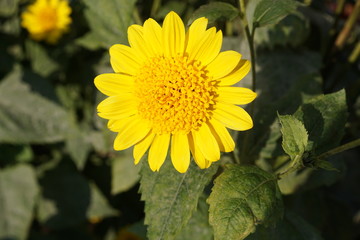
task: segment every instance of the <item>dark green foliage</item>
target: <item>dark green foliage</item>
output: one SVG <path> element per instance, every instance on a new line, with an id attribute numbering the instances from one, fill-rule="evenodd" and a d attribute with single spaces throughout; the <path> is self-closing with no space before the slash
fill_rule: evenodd
<path id="1" fill-rule="evenodd" d="M 86 0 L 70 1 L 72 23 L 67 33 L 55 45 L 34 41 L 21 25 L 21 14 L 32 0 L 0 0 L 0 240 L 123 240 L 127 239 L 146 240 L 284 240 L 354 240 L 360 238 L 360 176 L 360 156 L 359 147 L 328 157 L 323 154 L 360 137 L 360 84 L 359 57 L 354 50 L 359 41 L 359 24 L 355 25 L 341 48 L 333 44 L 345 25 L 355 1 L 346 1 L 346 11 L 336 17 L 331 1 L 311 1 L 283 0 L 233 0 L 213 1 L 193 0 L 185 1 L 165 0 L 161 1 L 131 0 Z M 237 143 L 234 153 L 224 153 L 220 160 L 207 169 L 199 169 L 193 160 L 188 171 L 183 174 L 177 173 L 168 157 L 158 173 L 149 169 L 146 157 L 135 167 L 131 148 L 118 152 L 113 151 L 114 134 L 107 129 L 105 120 L 96 115 L 96 105 L 106 97 L 94 87 L 94 79 L 98 74 L 114 72 L 110 65 L 108 48 L 115 44 L 128 44 L 127 29 L 133 22 L 140 25 L 150 17 L 161 23 L 169 11 L 178 12 L 187 27 L 198 17 L 208 17 L 210 27 L 214 26 L 223 33 L 223 50 L 234 50 L 241 53 L 243 59 L 250 59 L 250 51 L 245 30 L 247 26 L 255 44 L 256 84 L 257 97 L 253 105 L 244 106 L 253 118 L 254 127 L 247 132 L 231 133 Z M 237 85 L 252 88 L 252 75 L 251 72 Z M 239 9 L 240 1 L 246 4 L 245 9 Z"/>
<path id="2" fill-rule="evenodd" d="M 239 10 L 230 4 L 222 2 L 212 2 L 210 3 L 202 6 L 193 13 L 191 18 L 189 19 L 188 24 L 189 25 L 195 20 L 198 18 L 202 17 L 206 17 L 209 21 L 209 25 L 213 25 L 217 20 L 232 20 L 239 15 Z"/>
<path id="3" fill-rule="evenodd" d="M 186 173 L 182 174 L 176 171 L 173 167 L 170 159 L 167 159 L 159 172 L 154 173 L 150 169 L 147 163 L 143 164 L 141 172 L 141 186 L 140 190 L 142 194 L 142 200 L 145 201 L 145 224 L 149 225 L 148 230 L 148 237 L 150 240 L 155 239 L 173 239 L 188 222 L 192 214 L 196 209 L 199 198 L 205 187 L 210 181 L 213 176 L 216 172 L 218 165 L 214 163 L 209 169 L 201 170 L 193 161 Z"/>
<path id="4" fill-rule="evenodd" d="M 277 177 L 256 167 L 252 166 L 248 166 L 228 165 L 223 172 L 216 180 L 212 192 L 208 200 L 210 207 L 209 211 L 210 215 L 209 219 L 210 223 L 214 228 L 215 239 L 245 239 L 248 235 L 256 230 L 256 226 L 260 224 L 267 226 L 274 225 L 282 217 L 283 211 L 283 205 L 281 195 L 277 185 Z"/>

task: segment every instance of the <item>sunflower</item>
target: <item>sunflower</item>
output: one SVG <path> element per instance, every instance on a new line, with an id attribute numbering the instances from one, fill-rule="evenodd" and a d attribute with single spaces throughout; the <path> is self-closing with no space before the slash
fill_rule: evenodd
<path id="1" fill-rule="evenodd" d="M 134 146 L 133 154 L 136 165 L 148 150 L 148 162 L 152 171 L 159 171 L 167 156 L 169 147 L 171 160 L 176 170 L 181 173 L 187 172 L 190 162 L 190 151 L 199 168 L 207 168 L 214 162 L 220 160 L 220 151 L 229 152 L 234 150 L 235 144 L 227 129 L 242 131 L 252 128 L 253 124 L 251 117 L 244 109 L 236 105 L 248 104 L 256 98 L 256 93 L 247 88 L 231 87 L 245 76 L 250 71 L 250 61 L 241 59 L 241 54 L 234 51 L 228 51 L 220 52 L 222 41 L 222 33 L 214 28 L 207 29 L 208 20 L 203 17 L 194 21 L 186 32 L 180 17 L 175 12 L 171 12 L 165 17 L 162 28 L 157 22 L 150 18 L 142 25 L 133 25 L 128 28 L 128 38 L 130 46 L 119 44 L 113 45 L 110 49 L 110 63 L 115 73 L 107 73 L 97 76 L 94 81 L 97 88 L 108 97 L 99 104 L 97 108 L 99 116 L 108 120 L 108 128 L 112 131 L 118 133 L 114 143 L 114 150 L 122 150 Z"/>
<path id="2" fill-rule="evenodd" d="M 33 4 L 27 7 L 26 11 L 21 14 L 22 21 L 21 25 L 27 29 L 33 39 L 37 41 L 45 40 L 47 42 L 51 44 L 57 43 L 58 39 L 68 30 L 69 25 L 72 21 L 70 17 L 71 9 L 67 0 L 36 0 Z"/>

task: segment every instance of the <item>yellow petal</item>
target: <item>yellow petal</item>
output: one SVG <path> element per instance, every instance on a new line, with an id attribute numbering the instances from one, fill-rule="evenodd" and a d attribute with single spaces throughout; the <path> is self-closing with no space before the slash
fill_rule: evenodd
<path id="1" fill-rule="evenodd" d="M 125 93 L 121 95 L 111 96 L 102 101 L 97 107 L 98 115 L 103 118 L 108 119 L 122 119 L 133 115 L 137 113 L 138 112 L 137 107 L 137 103 L 136 103 L 134 95 L 130 93 Z"/>
<path id="2" fill-rule="evenodd" d="M 123 119 L 119 120 L 115 119 L 110 119 L 108 122 L 107 126 L 109 129 L 110 130 L 114 132 L 121 132 L 125 129 L 127 125 L 134 121 L 134 120 L 140 116 L 137 115 L 132 115 L 134 116 L 127 117 Z"/>
<path id="3" fill-rule="evenodd" d="M 162 35 L 163 35 L 164 53 L 165 56 L 170 57 L 177 56 L 178 54 L 182 55 L 184 53 L 185 43 L 185 28 L 183 23 L 181 19 L 175 12 L 171 11 L 172 12 L 168 13 L 164 20 L 163 24 Z"/>
<path id="4" fill-rule="evenodd" d="M 221 123 L 214 119 L 212 119 L 208 122 L 210 122 L 210 129 L 215 137 L 219 145 L 221 151 L 224 152 L 229 152 L 233 151 L 235 147 L 235 143 L 228 131 Z"/>
<path id="5" fill-rule="evenodd" d="M 166 158 L 170 141 L 170 133 L 166 134 L 156 135 L 151 145 L 149 152 L 148 160 L 150 168 L 153 171 L 159 171 L 160 168 L 164 162 Z"/>
<path id="6" fill-rule="evenodd" d="M 114 149 L 118 151 L 126 149 L 132 146 L 140 141 L 148 134 L 151 129 L 149 124 L 145 121 L 142 119 L 138 117 L 124 127 L 121 132 L 119 132 L 114 142 Z"/>
<path id="7" fill-rule="evenodd" d="M 149 56 L 151 55 L 146 45 L 146 40 L 145 42 L 143 31 L 143 27 L 139 25 L 133 24 L 135 25 L 131 25 L 128 29 L 128 40 L 131 47 L 132 48 L 136 51 L 136 54 L 140 55 L 143 60 L 144 58 L 144 60 Z"/>
<path id="8" fill-rule="evenodd" d="M 220 151 L 219 146 L 215 138 L 211 132 L 209 126 L 205 123 L 198 129 L 200 130 L 193 130 L 192 133 L 193 138 L 195 143 L 199 148 L 202 153 L 206 159 L 212 162 L 216 161 L 220 159 Z"/>
<path id="9" fill-rule="evenodd" d="M 144 40 L 145 38 L 147 44 L 147 48 L 152 55 L 153 56 L 162 55 L 163 51 L 162 32 L 161 26 L 154 20 L 150 18 L 144 22 L 143 28 Z"/>
<path id="10" fill-rule="evenodd" d="M 216 108 L 213 112 L 213 117 L 228 128 L 236 130 L 241 131 L 247 130 L 253 127 L 253 123 L 252 119 L 248 113 L 242 108 L 231 104 L 227 104 L 219 102 L 216 104 Z"/>
<path id="11" fill-rule="evenodd" d="M 201 61 L 202 65 L 207 65 L 211 62 L 218 56 L 221 49 L 222 43 L 222 33 L 223 32 L 219 31 L 215 33 L 217 34 L 212 35 L 212 34 L 207 38 L 203 44 L 201 44 L 198 52 L 195 58 L 196 59 L 200 61 Z"/>
<path id="12" fill-rule="evenodd" d="M 219 86 L 230 86 L 238 82 L 244 78 L 248 73 L 250 71 L 251 65 L 250 61 L 246 60 L 240 60 L 240 61 L 233 71 L 226 76 L 217 80 L 219 80 Z"/>
<path id="13" fill-rule="evenodd" d="M 217 92 L 219 95 L 217 99 L 217 101 L 219 101 L 230 104 L 240 105 L 247 104 L 251 102 L 256 98 L 257 94 L 251 90 L 247 88 L 237 87 L 219 87 Z"/>
<path id="14" fill-rule="evenodd" d="M 208 19 L 204 17 L 203 17 L 196 19 L 191 25 L 186 34 L 186 52 L 189 54 L 193 53 L 198 51 L 200 41 L 205 37 L 206 28 L 208 23 Z"/>
<path id="15" fill-rule="evenodd" d="M 109 51 L 110 53 L 110 62 L 112 67 L 116 73 L 121 72 L 121 73 L 125 73 L 131 75 L 136 75 L 139 69 L 141 59 L 136 55 L 135 50 L 125 45 L 119 44 L 118 44 L 111 46 Z"/>
<path id="16" fill-rule="evenodd" d="M 211 162 L 206 160 L 204 156 L 201 152 L 198 146 L 196 145 L 195 145 L 192 134 L 188 134 L 189 146 L 193 157 L 197 165 L 202 169 L 208 168 L 211 164 Z"/>
<path id="17" fill-rule="evenodd" d="M 185 173 L 187 170 L 189 166 L 190 162 L 190 156 L 189 143 L 188 139 L 187 134 L 178 133 L 172 135 L 171 144 L 171 159 L 174 166 L 177 171 L 181 173 Z"/>
<path id="18" fill-rule="evenodd" d="M 132 76 L 122 74 L 110 73 L 105 73 L 107 74 L 102 74 L 96 77 L 94 81 L 95 86 L 104 94 L 109 96 L 118 95 L 122 93 L 132 92 L 134 88 L 134 81 Z"/>
<path id="19" fill-rule="evenodd" d="M 233 51 L 224 51 L 226 52 L 221 52 L 207 67 L 208 72 L 209 70 L 209 75 L 213 76 L 213 79 L 217 79 L 223 77 L 233 71 L 234 69 L 238 64 L 241 58 L 241 54 L 237 52 Z"/>
<path id="20" fill-rule="evenodd" d="M 195 32 L 191 32 L 196 36 L 196 43 L 194 39 L 194 41 L 193 45 L 190 49 L 190 45 L 188 49 L 187 47 L 187 52 L 189 56 L 189 59 L 195 59 L 197 60 L 205 48 L 210 45 L 216 34 L 216 29 L 217 28 L 213 27 L 201 34 L 201 31 L 197 36 L 196 34 Z M 190 33 L 188 33 L 190 39 Z"/>
<path id="21" fill-rule="evenodd" d="M 134 163 L 137 164 L 138 164 L 141 159 L 148 149 L 153 141 L 155 134 L 151 132 L 145 137 L 145 138 L 136 144 L 133 150 Z"/>

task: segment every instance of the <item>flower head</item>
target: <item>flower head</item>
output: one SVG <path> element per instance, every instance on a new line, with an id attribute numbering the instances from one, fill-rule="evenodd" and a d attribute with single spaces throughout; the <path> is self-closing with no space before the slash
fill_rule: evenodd
<path id="1" fill-rule="evenodd" d="M 33 4 L 27 7 L 26 11 L 22 13 L 22 26 L 28 30 L 31 36 L 34 40 L 39 41 L 44 40 L 49 43 L 52 44 L 56 43 L 61 36 L 67 31 L 71 20 L 70 16 L 71 10 L 67 0 L 36 0 Z"/>
<path id="2" fill-rule="evenodd" d="M 234 51 L 220 52 L 222 41 L 222 33 L 214 28 L 206 29 L 208 21 L 205 17 L 194 21 L 186 32 L 181 18 L 175 12 L 171 12 L 165 17 L 162 28 L 157 22 L 150 18 L 142 25 L 133 25 L 129 27 L 128 34 L 129 46 L 119 44 L 113 45 L 110 49 L 110 61 L 115 73 L 101 74 L 95 78 L 95 86 L 108 97 L 98 105 L 98 116 L 109 120 L 108 125 L 109 129 L 118 133 L 114 143 L 114 150 L 123 150 L 134 145 L 133 154 L 136 165 L 149 148 L 148 159 L 150 167 L 153 171 L 158 171 L 165 160 L 170 146 L 170 153 L 172 162 L 177 171 L 183 173 L 188 169 L 190 162 L 190 151 L 199 168 L 207 168 L 214 162 L 220 159 L 220 151 L 229 152 L 234 150 L 235 144 L 227 129 L 247 130 L 253 127 L 252 119 L 244 109 L 236 105 L 248 104 L 256 97 L 256 93 L 246 88 L 234 87 L 230 86 L 241 80 L 250 70 L 250 61 L 241 59 L 241 54 Z"/>

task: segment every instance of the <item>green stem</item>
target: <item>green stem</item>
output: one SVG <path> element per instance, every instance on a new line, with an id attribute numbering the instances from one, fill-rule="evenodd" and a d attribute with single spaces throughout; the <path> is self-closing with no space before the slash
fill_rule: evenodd
<path id="1" fill-rule="evenodd" d="M 327 152 L 320 154 L 322 155 L 317 156 L 318 159 L 328 158 L 329 157 L 347 150 L 360 146 L 360 138 L 356 140 L 355 140 L 340 146 L 333 149 Z"/>
<path id="2" fill-rule="evenodd" d="M 143 24 L 139 11 L 140 10 L 136 7 L 135 6 L 133 13 L 133 18 L 136 24 L 141 25 Z"/>
<path id="3" fill-rule="evenodd" d="M 159 7 L 160 7 L 161 3 L 161 0 L 153 0 L 153 1 L 150 14 L 151 17 L 154 18 L 157 12 Z"/>
<path id="4" fill-rule="evenodd" d="M 252 66 L 252 89 L 255 93 L 256 89 L 256 57 L 254 45 L 254 40 L 255 28 L 254 26 L 253 31 L 254 32 L 250 33 L 250 30 L 248 26 L 246 26 L 245 29 L 246 34 L 248 42 L 250 49 L 250 54 Z"/>
<path id="5" fill-rule="evenodd" d="M 252 28 L 252 33 L 250 30 L 249 25 L 246 18 L 245 9 L 245 0 L 239 0 L 239 4 L 240 16 L 244 26 L 245 30 L 246 39 L 247 39 L 250 51 L 251 64 L 252 68 L 251 67 L 252 77 L 252 89 L 255 93 L 256 91 L 257 84 L 256 79 L 256 56 L 254 44 L 255 27 Z M 246 132 L 244 136 L 243 141 L 242 149 L 240 153 L 241 155 L 240 159 L 244 162 L 250 163 L 249 162 L 249 156 L 247 156 L 249 143 L 250 141 L 250 133 Z M 250 104 L 249 109 L 249 113 L 252 117 L 254 114 L 254 102 Z"/>
<path id="6" fill-rule="evenodd" d="M 358 42 L 352 52 L 348 59 L 348 62 L 351 64 L 355 63 L 360 55 L 360 42 Z"/>
<path id="7" fill-rule="evenodd" d="M 277 178 L 280 179 L 281 179 L 290 174 L 294 172 L 303 167 L 302 160 L 300 155 L 296 155 L 294 159 L 295 160 L 292 160 L 291 164 L 284 172 L 277 174 Z"/>
<path id="8" fill-rule="evenodd" d="M 359 16 L 360 14 L 360 0 L 357 0 L 354 8 L 350 16 L 347 20 L 343 28 L 339 34 L 335 42 L 335 46 L 339 49 L 341 49 L 344 45 L 351 31 L 356 24 Z"/>

